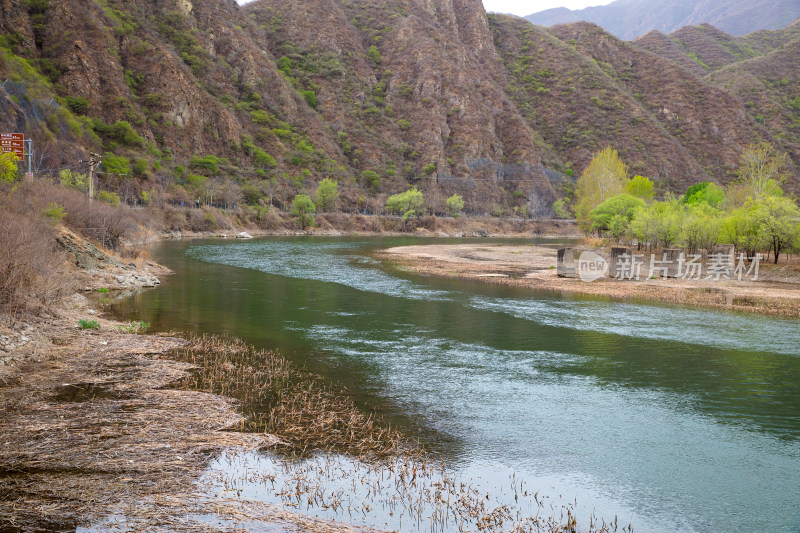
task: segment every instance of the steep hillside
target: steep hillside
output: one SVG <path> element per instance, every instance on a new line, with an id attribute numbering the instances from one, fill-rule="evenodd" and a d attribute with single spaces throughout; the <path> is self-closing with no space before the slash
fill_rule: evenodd
<path id="1" fill-rule="evenodd" d="M 760 138 L 781 142 L 799 162 L 794 143 L 795 40 L 800 26 L 734 38 L 709 26 L 687 28 L 669 36 L 654 32 L 632 44 L 621 41 L 596 26 L 584 23 L 545 29 L 513 17 L 487 16 L 479 0 L 395 0 L 377 3 L 364 0 L 257 0 L 240 7 L 234 0 L 26 0 L 0 0 L 0 81 L 0 128 L 25 132 L 35 139 L 34 171 L 57 175 L 63 168 L 86 172 L 88 151 L 103 154 L 100 186 L 130 202 L 144 200 L 186 205 L 200 200 L 222 206 L 248 204 L 260 221 L 269 205 L 285 209 L 297 193 L 313 194 L 320 179 L 334 177 L 343 189 L 336 210 L 380 211 L 387 195 L 417 186 L 433 212 L 443 213 L 445 198 L 458 192 L 471 213 L 548 215 L 558 187 L 581 173 L 595 152 L 609 144 L 619 149 L 634 172 L 656 178 L 662 190 L 682 191 L 690 183 L 707 179 L 728 183 L 744 146 Z"/>
<path id="2" fill-rule="evenodd" d="M 495 51 L 480 0 L 435 3 L 413 0 L 378 5 L 367 2 L 254 2 L 240 8 L 234 0 L 97 0 L 39 0 L 22 3 L 5 0 L 2 23 L 7 60 L 0 63 L 0 75 L 30 84 L 31 71 L 47 75 L 43 88 L 75 123 L 75 144 L 131 160 L 130 172 L 182 194 L 174 185 L 192 185 L 192 174 L 233 176 L 256 186 L 269 179 L 279 182 L 273 201 L 280 204 L 324 177 L 336 177 L 345 185 L 344 208 L 359 209 L 413 183 L 443 193 L 458 190 L 475 209 L 523 204 L 529 199 L 532 208 L 546 211 L 554 197 L 533 135 L 503 91 L 505 73 Z M 68 164 L 72 155 L 57 150 L 49 167 Z M 12 62 L 24 62 L 30 72 L 14 74 Z M 209 155 L 222 159 L 191 161 Z"/>
<path id="3" fill-rule="evenodd" d="M 663 189 L 682 190 L 689 184 L 707 179 L 727 184 L 732 178 L 742 149 L 759 135 L 769 139 L 769 133 L 751 117 L 738 99 L 669 61 L 643 51 L 613 37 L 595 25 L 584 23 L 556 27 L 548 30 L 526 24 L 524 20 L 503 16 L 491 16 L 496 44 L 504 59 L 512 81 L 509 90 L 531 124 L 567 165 L 583 170 L 594 152 L 607 145 L 616 147 L 634 172 L 654 177 Z"/>
<path id="4" fill-rule="evenodd" d="M 682 27 L 706 23 L 734 35 L 743 35 L 758 30 L 783 28 L 800 16 L 800 4 L 794 0 L 676 0 L 618 0 L 605 6 L 590 7 L 580 10 L 570 10 L 563 8 L 552 9 L 535 13 L 526 17 L 532 23 L 545 26 L 583 21 L 596 23 L 621 39 L 631 40 L 654 30 L 664 33 L 670 33 Z"/>
<path id="5" fill-rule="evenodd" d="M 349 164 L 358 171 L 377 170 L 386 188 L 396 189 L 412 182 L 425 188 L 437 183 L 443 193 L 457 192 L 477 202 L 488 193 L 492 202 L 501 203 L 503 193 L 486 186 L 496 182 L 508 195 L 521 190 L 527 198 L 534 185 L 532 200 L 551 197 L 550 186 L 541 167 L 541 147 L 536 146 L 533 135 L 503 91 L 506 74 L 495 51 L 485 14 L 479 0 L 463 0 L 452 2 L 426 2 L 407 0 L 384 3 L 326 0 L 320 2 L 260 0 L 247 5 L 246 10 L 266 33 L 265 41 L 289 81 L 301 91 L 314 90 L 318 101 L 317 111 L 345 149 Z"/>
<path id="6" fill-rule="evenodd" d="M 800 37 L 764 56 L 736 63 L 708 75 L 709 82 L 723 88 L 743 101 L 756 121 L 765 125 L 774 135 L 777 141 L 796 163 L 800 161 Z"/>

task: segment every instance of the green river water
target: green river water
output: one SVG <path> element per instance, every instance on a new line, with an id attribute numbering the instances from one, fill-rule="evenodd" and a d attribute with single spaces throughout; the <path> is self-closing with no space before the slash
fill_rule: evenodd
<path id="1" fill-rule="evenodd" d="M 365 410 L 376 410 L 419 439 L 453 471 L 491 489 L 513 476 L 549 497 L 577 503 L 578 511 L 631 523 L 635 531 L 676 532 L 800 532 L 800 321 L 578 297 L 415 276 L 369 257 L 371 250 L 421 241 L 413 239 L 358 239 L 287 238 L 246 241 L 165 242 L 152 252 L 155 259 L 176 271 L 161 287 L 134 295 L 114 308 L 120 317 L 151 322 L 155 329 L 230 334 L 264 347 L 277 348 L 293 361 L 348 387 Z M 219 460 L 218 468 L 235 468 L 235 461 Z M 384 525 L 381 516 L 372 525 Z"/>

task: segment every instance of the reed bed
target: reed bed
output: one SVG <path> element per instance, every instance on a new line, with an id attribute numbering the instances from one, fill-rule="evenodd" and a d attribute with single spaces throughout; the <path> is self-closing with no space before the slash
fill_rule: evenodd
<path id="1" fill-rule="evenodd" d="M 237 428 L 242 431 L 271 434 L 280 438 L 289 451 L 302 455 L 320 451 L 339 452 L 368 459 L 385 458 L 400 455 L 418 458 L 423 453 L 419 446 L 379 417 L 361 412 L 345 388 L 325 383 L 320 377 L 296 367 L 277 352 L 255 348 L 240 340 L 210 336 L 193 337 L 187 346 L 171 353 L 169 357 L 191 364 L 196 368 L 181 384 L 181 388 L 206 392 L 236 399 L 243 418 Z"/>

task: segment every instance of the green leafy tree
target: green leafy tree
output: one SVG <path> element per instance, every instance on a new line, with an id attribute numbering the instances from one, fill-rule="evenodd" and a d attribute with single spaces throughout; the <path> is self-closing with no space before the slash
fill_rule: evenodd
<path id="1" fill-rule="evenodd" d="M 59 182 L 62 186 L 84 192 L 88 190 L 89 184 L 88 179 L 88 175 L 72 171 L 68 169 L 64 169 L 59 174 Z"/>
<path id="2" fill-rule="evenodd" d="M 625 191 L 630 195 L 648 202 L 652 201 L 655 194 L 653 182 L 647 177 L 636 175 L 625 185 Z"/>
<path id="3" fill-rule="evenodd" d="M 553 211 L 555 218 L 560 219 L 568 219 L 572 218 L 572 214 L 570 209 L 565 199 L 562 198 L 553 203 Z"/>
<path id="4" fill-rule="evenodd" d="M 730 212 L 724 219 L 722 223 L 721 240 L 735 245 L 738 250 L 742 250 L 749 256 L 754 256 L 758 251 L 766 249 L 768 242 L 766 234 L 763 230 L 756 203 L 747 202 L 747 204 Z"/>
<path id="5" fill-rule="evenodd" d="M 0 182 L 12 183 L 17 179 L 18 173 L 18 164 L 19 158 L 13 153 L 4 153 L 0 155 Z"/>
<path id="6" fill-rule="evenodd" d="M 758 201 L 768 196 L 783 196 L 781 186 L 787 179 L 790 173 L 786 154 L 778 151 L 770 143 L 762 142 L 755 144 L 751 144 L 742 155 L 737 173 L 748 194 L 753 200 Z"/>
<path id="7" fill-rule="evenodd" d="M 755 212 L 756 219 L 761 225 L 764 237 L 774 255 L 774 264 L 778 263 L 779 255 L 785 248 L 790 247 L 800 222 L 800 210 L 793 200 L 783 197 L 767 196 L 758 205 Z"/>
<path id="8" fill-rule="evenodd" d="M 637 209 L 643 208 L 647 205 L 643 199 L 626 194 L 622 194 L 617 196 L 610 198 L 598 206 L 589 213 L 589 219 L 592 223 L 591 230 L 609 234 L 611 236 L 618 239 L 628 231 L 631 222 Z"/>
<path id="9" fill-rule="evenodd" d="M 423 193 L 414 188 L 404 192 L 392 195 L 387 198 L 386 207 L 389 212 L 401 215 L 404 222 L 412 217 L 419 216 L 422 207 L 424 203 Z"/>
<path id="10" fill-rule="evenodd" d="M 340 193 L 338 181 L 330 178 L 325 178 L 319 183 L 316 196 L 316 203 L 322 211 L 329 211 L 335 208 L 335 205 Z"/>
<path id="11" fill-rule="evenodd" d="M 714 245 L 719 243 L 722 227 L 722 221 L 721 212 L 704 202 L 690 204 L 685 206 L 685 215 L 683 219 L 679 240 L 682 245 L 687 248 L 689 253 L 693 254 L 703 248 L 710 253 Z"/>
<path id="12" fill-rule="evenodd" d="M 690 186 L 685 194 L 682 198 L 682 203 L 689 205 L 693 205 L 703 203 L 715 208 L 721 208 L 725 200 L 725 190 L 711 182 L 705 181 Z"/>
<path id="13" fill-rule="evenodd" d="M 378 190 L 380 186 L 380 177 L 375 171 L 369 170 L 364 170 L 361 174 L 362 179 L 365 185 L 370 187 L 374 191 Z"/>
<path id="14" fill-rule="evenodd" d="M 611 147 L 607 147 L 596 154 L 577 182 L 575 213 L 580 220 L 587 221 L 589 213 L 596 207 L 606 200 L 623 192 L 628 172 L 627 167 L 619 157 L 618 152 Z"/>
<path id="15" fill-rule="evenodd" d="M 461 214 L 464 208 L 464 204 L 463 197 L 457 194 L 454 194 L 446 200 L 445 205 L 447 213 L 457 219 Z"/>
<path id="16" fill-rule="evenodd" d="M 131 174 L 130 161 L 129 159 L 122 156 L 117 156 L 107 151 L 102 158 L 102 165 L 104 172 L 112 174 Z"/>
<path id="17" fill-rule="evenodd" d="M 302 228 L 305 229 L 314 225 L 314 214 L 316 207 L 312 200 L 308 195 L 302 194 L 295 195 L 292 205 L 292 215 L 297 216 Z"/>
<path id="18" fill-rule="evenodd" d="M 630 229 L 634 236 L 642 243 L 649 243 L 651 248 L 660 246 L 667 248 L 679 240 L 683 218 L 683 211 L 677 199 L 672 198 L 661 202 L 655 202 L 651 205 L 636 210 L 630 225 Z"/>

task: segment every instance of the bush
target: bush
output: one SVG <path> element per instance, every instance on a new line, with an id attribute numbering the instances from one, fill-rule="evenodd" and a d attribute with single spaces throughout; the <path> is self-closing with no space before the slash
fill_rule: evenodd
<path id="1" fill-rule="evenodd" d="M 313 90 L 309 90 L 305 91 L 301 91 L 301 94 L 310 107 L 316 109 L 318 103 L 316 95 Z"/>
<path id="2" fill-rule="evenodd" d="M 109 204 L 112 206 L 116 207 L 120 206 L 121 202 L 119 195 L 116 193 L 108 191 L 99 191 L 97 198 L 101 201 Z"/>
<path id="3" fill-rule="evenodd" d="M 121 156 L 117 156 L 109 152 L 106 152 L 103 157 L 102 162 L 102 167 L 105 172 L 112 174 L 131 174 L 130 161 L 129 159 Z"/>
<path id="4" fill-rule="evenodd" d="M 79 325 L 80 329 L 85 330 L 89 329 L 94 330 L 100 329 L 100 323 L 95 320 L 91 320 L 79 319 Z"/>
<path id="5" fill-rule="evenodd" d="M 375 192 L 380 186 L 380 178 L 378 174 L 374 171 L 370 170 L 366 170 L 361 173 L 362 179 L 365 185 L 370 187 Z"/>
<path id="6" fill-rule="evenodd" d="M 88 113 L 90 106 L 90 102 L 88 99 L 80 97 L 75 97 L 67 96 L 65 100 L 67 108 L 75 115 L 85 115 Z"/>
<path id="7" fill-rule="evenodd" d="M 44 210 L 42 196 L 31 186 L 23 183 L 16 191 L 0 190 L 0 312 L 12 316 L 28 313 L 44 312 L 74 289 L 71 282 L 64 276 L 63 255 L 55 250 L 54 231 L 39 214 Z"/>

